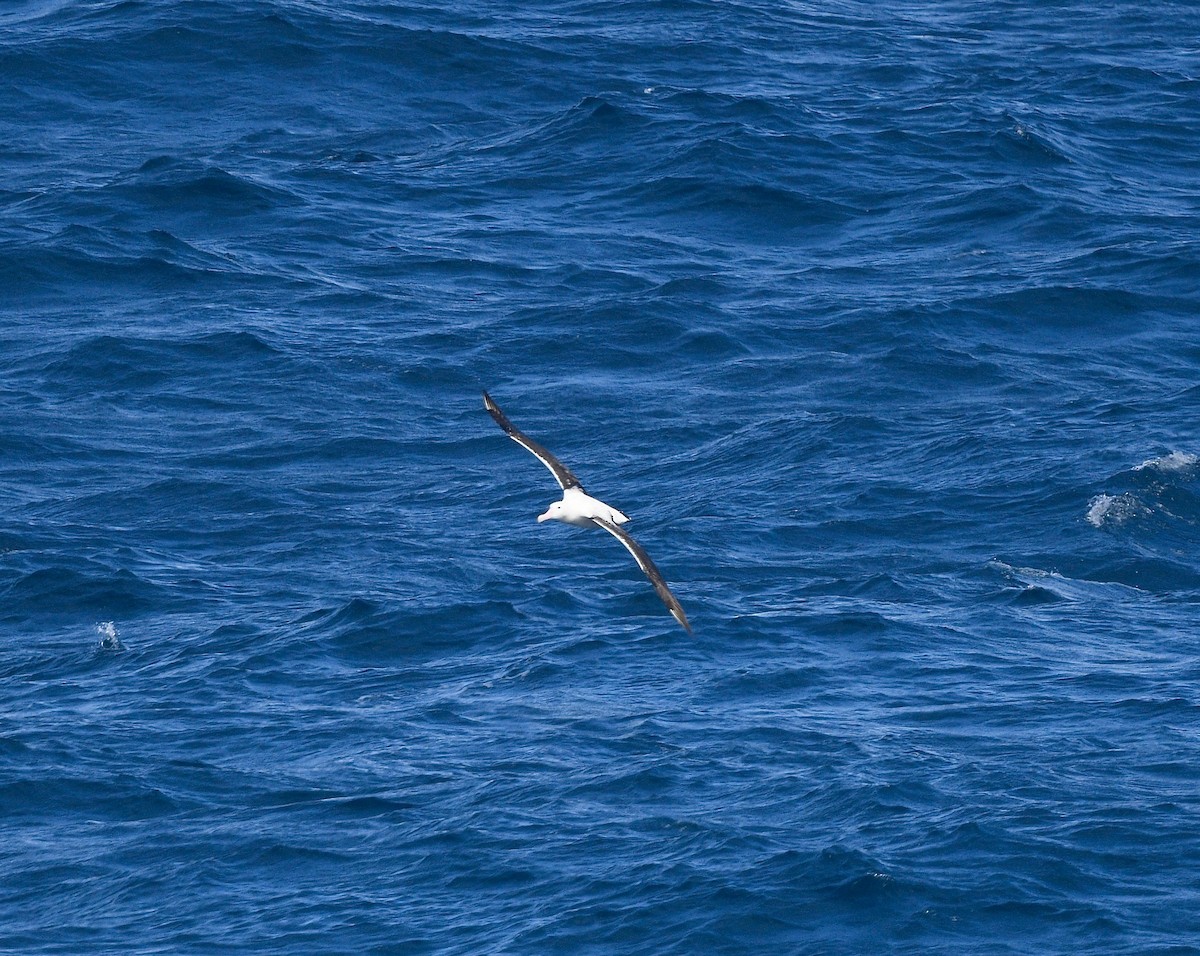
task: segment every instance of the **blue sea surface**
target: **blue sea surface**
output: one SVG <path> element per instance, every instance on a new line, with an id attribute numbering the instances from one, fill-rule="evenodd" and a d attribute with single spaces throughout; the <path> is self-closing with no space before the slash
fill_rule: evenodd
<path id="1" fill-rule="evenodd" d="M 1200 954 L 1200 7 L 1193 3 L 626 0 L 512 4 L 302 0 L 12 0 L 0 9 L 0 953 L 544 954 Z M 485 388 L 519 427 L 560 456 L 593 494 L 619 508 L 689 614 L 693 637 L 674 622 L 628 553 L 609 535 L 534 520 L 559 493 L 549 473 L 488 418 Z"/>

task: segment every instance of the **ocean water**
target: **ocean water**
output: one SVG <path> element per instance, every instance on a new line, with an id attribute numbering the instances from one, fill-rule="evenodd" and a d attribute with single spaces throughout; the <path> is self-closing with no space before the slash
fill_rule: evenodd
<path id="1" fill-rule="evenodd" d="M 1192 3 L 781 2 L 690 0 L 497 4 L 291 1 L 13 0 L 0 10 L 0 951 L 7 953 L 1188 954 L 1200 949 L 1200 12 Z M 548 472 L 499 430 L 483 409 L 481 390 L 621 511 L 688 611 L 694 636 L 674 623 L 628 554 L 608 535 L 534 521 L 558 492 Z"/>

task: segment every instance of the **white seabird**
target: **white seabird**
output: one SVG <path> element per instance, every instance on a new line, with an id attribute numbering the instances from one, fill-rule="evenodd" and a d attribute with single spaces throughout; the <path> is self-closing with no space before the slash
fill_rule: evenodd
<path id="1" fill-rule="evenodd" d="M 484 390 L 483 395 L 486 409 L 508 436 L 534 455 L 550 470 L 563 491 L 562 499 L 552 503 L 544 513 L 538 516 L 538 521 L 555 520 L 582 528 L 599 527 L 613 535 L 630 553 L 653 585 L 657 594 L 675 618 L 690 635 L 691 629 L 683 608 L 670 590 L 658 569 L 643 548 L 620 526 L 630 520 L 623 513 L 586 493 L 577 477 L 544 447 L 518 430 Z"/>

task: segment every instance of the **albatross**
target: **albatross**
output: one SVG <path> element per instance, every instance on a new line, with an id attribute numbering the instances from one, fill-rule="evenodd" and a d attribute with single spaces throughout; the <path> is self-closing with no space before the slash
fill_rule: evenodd
<path id="1" fill-rule="evenodd" d="M 626 515 L 607 504 L 587 494 L 578 478 L 551 453 L 544 447 L 517 429 L 485 390 L 483 396 L 486 409 L 508 437 L 530 452 L 548 468 L 562 489 L 562 499 L 554 502 L 537 519 L 539 523 L 548 520 L 554 520 L 582 528 L 600 528 L 611 534 L 627 549 L 654 587 L 657 594 L 677 621 L 690 634 L 691 628 L 681 605 L 669 588 L 658 569 L 646 552 L 621 526 L 630 520 Z"/>

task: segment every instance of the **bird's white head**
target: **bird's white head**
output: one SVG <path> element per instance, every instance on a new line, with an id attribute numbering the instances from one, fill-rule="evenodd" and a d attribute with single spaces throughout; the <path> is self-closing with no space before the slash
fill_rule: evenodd
<path id="1" fill-rule="evenodd" d="M 563 520 L 563 502 L 560 500 L 550 504 L 546 512 L 538 516 L 537 520 L 540 523 L 546 520 Z"/>

